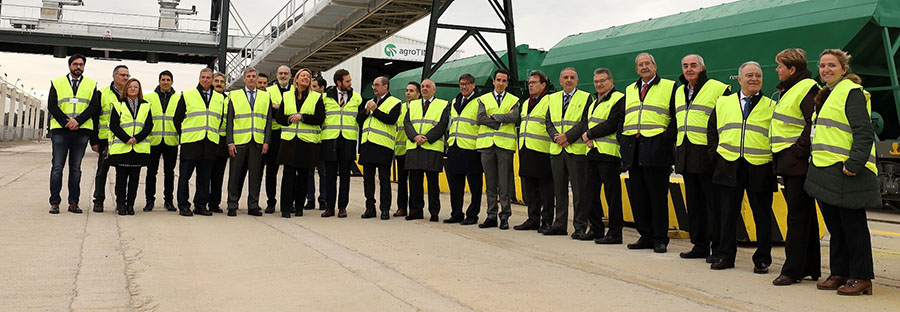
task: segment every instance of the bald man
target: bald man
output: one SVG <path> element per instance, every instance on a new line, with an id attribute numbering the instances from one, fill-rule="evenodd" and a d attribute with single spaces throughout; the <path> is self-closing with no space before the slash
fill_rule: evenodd
<path id="1" fill-rule="evenodd" d="M 377 170 L 379 175 L 381 220 L 386 220 L 390 218 L 389 210 L 391 203 L 390 170 L 393 159 L 396 140 L 397 123 L 402 109 L 401 100 L 389 94 L 389 80 L 383 76 L 375 79 L 371 85 L 376 97 L 359 106 L 357 121 L 361 129 L 361 143 L 359 147 L 359 164 L 363 166 L 364 180 L 364 191 L 366 199 L 366 210 L 361 217 L 365 219 L 376 217 L 375 207 L 376 203 L 375 194 L 375 175 Z"/>

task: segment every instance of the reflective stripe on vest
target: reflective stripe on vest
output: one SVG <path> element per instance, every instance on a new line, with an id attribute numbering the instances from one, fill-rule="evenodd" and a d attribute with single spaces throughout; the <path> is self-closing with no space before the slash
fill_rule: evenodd
<path id="1" fill-rule="evenodd" d="M 181 93 L 185 103 L 185 117 L 181 126 L 181 144 L 197 142 L 207 138 L 212 142 L 218 144 L 220 138 L 219 131 L 225 111 L 225 97 L 219 93 L 212 90 L 211 97 L 208 108 L 204 101 L 200 91 L 195 88 Z"/>
<path id="2" fill-rule="evenodd" d="M 89 78 L 82 76 L 77 92 L 72 89 L 68 76 L 63 76 L 50 81 L 57 93 L 57 104 L 63 113 L 69 118 L 74 119 L 87 109 L 93 97 L 96 86 L 96 82 Z M 91 118 L 79 125 L 79 129 L 83 129 L 94 130 L 93 122 Z M 57 129 L 63 127 L 54 118 L 50 118 L 50 129 Z"/>
<path id="3" fill-rule="evenodd" d="M 543 96 L 531 111 L 526 113 L 525 107 L 529 105 L 528 101 L 524 101 L 521 105 L 521 117 L 519 131 L 518 145 L 519 149 L 527 148 L 534 151 L 544 153 L 550 153 L 550 144 L 554 144 L 548 134 L 545 125 L 546 116 L 549 106 L 549 96 Z"/>
<path id="4" fill-rule="evenodd" d="M 163 142 L 169 146 L 178 146 L 178 136 L 174 124 L 174 114 L 180 98 L 180 93 L 174 93 L 169 100 L 164 113 L 159 96 L 155 91 L 144 95 L 144 99 L 150 104 L 151 114 L 153 122 L 153 130 L 147 141 L 149 142 L 151 146 L 156 146 Z"/>
<path id="5" fill-rule="evenodd" d="M 108 140 L 112 135 L 109 129 L 110 116 L 112 111 L 117 104 L 121 101 L 113 90 L 109 87 L 106 87 L 100 90 L 101 96 L 101 111 L 98 120 L 99 125 L 98 132 L 98 138 L 102 140 Z"/>
<path id="6" fill-rule="evenodd" d="M 359 107 L 362 103 L 362 98 L 359 93 L 353 92 L 350 98 L 342 108 L 337 100 L 323 94 L 323 100 L 325 107 L 325 120 L 322 128 L 321 137 L 322 140 L 329 140 L 336 139 L 339 134 L 346 140 L 356 141 L 358 136 L 358 125 L 356 119 Z"/>
<path id="7" fill-rule="evenodd" d="M 679 86 L 675 94 L 676 119 L 678 128 L 677 133 L 676 146 L 681 146 L 685 137 L 693 144 L 707 146 L 707 135 L 706 131 L 709 117 L 714 109 L 717 100 L 730 86 L 724 84 L 718 81 L 709 79 L 696 94 L 691 103 L 687 103 L 685 93 L 686 85 Z"/>
<path id="8" fill-rule="evenodd" d="M 743 119 L 739 93 L 735 93 L 728 96 L 719 98 L 715 107 L 717 127 L 719 138 L 718 146 L 716 152 L 728 161 L 735 161 L 741 156 L 751 164 L 756 165 L 761 165 L 772 161 L 772 154 L 770 150 L 769 133 L 769 127 L 775 102 L 764 95 L 750 113 L 747 119 Z"/>
<path id="9" fill-rule="evenodd" d="M 124 131 L 132 137 L 135 137 L 146 126 L 143 122 L 151 112 L 151 108 L 149 103 L 143 102 L 138 106 L 137 120 L 133 117 L 125 102 L 115 103 L 114 108 L 120 117 L 119 124 Z M 125 154 L 133 151 L 140 154 L 150 154 L 151 145 L 149 141 L 145 139 L 133 145 L 127 144 L 114 135 L 110 135 L 108 139 L 109 143 L 109 154 L 114 155 Z"/>
<path id="10" fill-rule="evenodd" d="M 405 117 L 408 113 L 408 109 L 409 103 L 401 103 L 401 113 L 397 123 L 397 127 L 396 140 L 394 152 L 395 156 L 404 156 L 407 152 L 407 142 L 409 140 L 405 132 L 404 121 Z"/>
<path id="11" fill-rule="evenodd" d="M 252 109 L 244 89 L 238 89 L 230 92 L 228 96 L 230 104 L 227 110 L 234 110 L 232 136 L 232 140 L 235 145 L 240 145 L 248 143 L 252 140 L 258 144 L 265 144 L 265 135 L 268 116 L 268 112 L 270 108 L 270 101 L 268 93 L 260 90 L 256 90 L 256 96 Z"/>
<path id="12" fill-rule="evenodd" d="M 317 125 L 310 125 L 300 121 L 281 128 L 281 140 L 290 141 L 296 138 L 308 143 L 321 143 L 320 137 L 321 127 Z M 299 114 L 311 115 L 315 114 L 316 106 L 322 95 L 323 94 L 310 90 L 306 98 L 300 107 Z M 284 115 L 289 117 L 298 113 L 297 109 L 295 88 L 283 94 Z"/>
<path id="13" fill-rule="evenodd" d="M 592 109 L 588 123 L 588 129 L 607 121 L 607 119 L 612 108 L 624 95 L 622 92 L 615 92 L 610 95 L 609 100 L 595 104 Z M 620 150 L 620 146 L 617 141 L 615 132 L 606 136 L 594 139 L 594 146 L 599 153 L 617 157 L 621 157 Z"/>
<path id="14" fill-rule="evenodd" d="M 429 105 L 428 110 L 423 112 L 423 100 L 419 99 L 410 102 L 408 112 L 410 120 L 414 130 L 421 135 L 425 135 L 438 124 L 443 116 L 443 112 L 447 108 L 448 102 L 440 99 L 435 98 Z M 442 138 L 432 143 L 426 142 L 420 146 L 414 142 L 407 140 L 406 145 L 408 150 L 413 150 L 419 148 L 444 153 L 444 143 Z"/>
<path id="15" fill-rule="evenodd" d="M 855 89 L 862 90 L 861 86 L 848 79 L 843 79 L 834 88 L 819 111 L 813 117 L 814 123 L 811 149 L 812 153 L 812 163 L 817 167 L 825 167 L 844 162 L 849 158 L 853 140 L 852 130 L 849 121 L 846 116 L 846 102 L 850 92 Z M 865 167 L 877 175 L 878 171 L 875 162 L 875 149 L 873 141 Z M 867 91 L 863 90 L 866 99 L 867 112 L 871 115 L 871 108 L 870 95 Z"/>
<path id="16" fill-rule="evenodd" d="M 497 131 L 485 125 L 481 125 L 477 136 L 476 145 L 477 149 L 483 149 L 495 146 L 506 150 L 515 151 L 517 139 L 516 134 L 515 123 L 503 123 Z M 502 99 L 502 103 L 497 103 L 494 92 L 490 92 L 480 96 L 477 100 L 478 104 L 484 106 L 486 115 L 488 116 L 496 114 L 506 114 L 518 103 L 519 98 L 509 93 L 505 93 Z"/>
<path id="17" fill-rule="evenodd" d="M 451 113 L 448 129 L 449 129 L 448 146 L 456 146 L 462 149 L 471 150 L 475 150 L 477 146 L 477 136 L 479 131 L 479 127 L 477 121 L 478 105 L 476 101 L 477 97 L 472 96 L 467 103 L 465 103 L 461 112 L 457 112 L 455 108 L 456 98 L 452 100 L 450 109 Z"/>
<path id="18" fill-rule="evenodd" d="M 660 79 L 659 83 L 650 87 L 643 101 L 640 100 L 640 87 L 637 82 L 630 85 L 626 88 L 625 116 L 623 126 L 623 135 L 632 136 L 638 134 L 647 137 L 651 137 L 663 133 L 668 126 L 672 116 L 670 116 L 669 105 L 675 82 L 665 79 Z"/>
<path id="19" fill-rule="evenodd" d="M 362 139 L 361 143 L 371 142 L 377 145 L 385 147 L 394 150 L 396 142 L 396 133 L 397 129 L 396 122 L 393 124 L 385 124 L 370 114 L 365 120 L 362 129 Z M 401 102 L 398 98 L 391 96 L 383 101 L 376 109 L 388 115 L 392 109 Z"/>
<path id="20" fill-rule="evenodd" d="M 559 91 L 548 96 L 549 106 L 548 110 L 554 127 L 558 133 L 563 134 L 581 121 L 584 114 L 584 110 L 590 108 L 587 107 L 592 96 L 587 92 L 579 90 L 575 90 L 573 95 L 565 112 L 562 111 L 563 105 L 563 97 L 564 91 Z M 564 148 L 568 153 L 576 155 L 586 155 L 589 149 L 585 143 L 579 139 Z M 550 155 L 559 155 L 563 149 L 559 144 L 554 143 L 549 146 Z"/>
<path id="21" fill-rule="evenodd" d="M 266 91 L 269 95 L 273 109 L 273 111 L 276 111 L 278 106 L 280 106 L 282 102 L 282 93 L 280 88 L 278 84 L 276 83 L 266 89 Z M 279 130 L 283 127 L 279 123 L 272 121 L 272 130 Z M 293 85 L 288 89 L 293 90 Z"/>
<path id="22" fill-rule="evenodd" d="M 800 108 L 800 104 L 812 87 L 817 85 L 814 79 L 807 78 L 802 80 L 785 92 L 777 101 L 772 120 L 770 132 L 772 145 L 771 149 L 774 154 L 792 146 L 799 138 L 807 123 Z"/>

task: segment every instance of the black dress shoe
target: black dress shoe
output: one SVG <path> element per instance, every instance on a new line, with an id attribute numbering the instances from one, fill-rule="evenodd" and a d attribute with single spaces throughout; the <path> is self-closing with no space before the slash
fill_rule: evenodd
<path id="1" fill-rule="evenodd" d="M 382 211 L 380 218 L 382 220 L 388 220 L 390 219 L 390 215 L 389 211 Z"/>
<path id="2" fill-rule="evenodd" d="M 299 209 L 295 208 L 294 211 L 294 216 L 298 217 L 302 217 L 304 213 L 304 209 Z"/>
<path id="3" fill-rule="evenodd" d="M 568 234 L 566 228 L 560 227 L 551 227 L 549 228 L 544 233 L 543 231 L 543 235 L 552 236 L 564 236 Z"/>
<path id="4" fill-rule="evenodd" d="M 415 220 L 424 219 L 424 214 L 422 210 L 410 210 L 405 218 L 405 220 L 410 221 Z"/>
<path id="5" fill-rule="evenodd" d="M 166 202 L 164 205 L 164 206 L 167 211 L 171 211 L 173 212 L 177 210 L 173 203 L 171 202 Z"/>
<path id="6" fill-rule="evenodd" d="M 236 217 L 237 215 L 237 209 L 228 209 L 227 214 L 228 217 Z"/>
<path id="7" fill-rule="evenodd" d="M 102 203 L 100 204 L 95 203 L 93 206 L 93 212 L 100 213 L 101 213 L 104 211 L 104 207 Z"/>
<path id="8" fill-rule="evenodd" d="M 799 279 L 796 280 L 785 275 L 779 275 L 777 278 L 772 281 L 773 285 L 778 286 L 784 286 L 791 285 L 797 283 L 801 282 L 800 281 Z"/>
<path id="9" fill-rule="evenodd" d="M 135 213 L 133 205 L 129 205 L 128 207 L 127 205 L 126 211 L 127 215 L 134 215 Z"/>
<path id="10" fill-rule="evenodd" d="M 490 228 L 497 227 L 498 225 L 497 219 L 493 218 L 487 218 L 483 223 L 478 226 L 480 228 Z"/>
<path id="11" fill-rule="evenodd" d="M 365 212 L 361 216 L 362 219 L 367 219 L 376 217 L 376 213 L 374 208 L 367 208 Z"/>
<path id="12" fill-rule="evenodd" d="M 465 220 L 464 219 L 463 217 L 451 217 L 450 219 L 446 219 L 442 221 L 443 223 L 448 224 L 460 223 Z"/>
<path id="13" fill-rule="evenodd" d="M 718 258 L 711 264 L 710 269 L 715 270 L 722 270 L 735 267 L 735 265 L 733 261 L 729 261 L 724 259 Z"/>
<path id="14" fill-rule="evenodd" d="M 257 216 L 258 217 L 263 215 L 262 210 L 257 208 L 258 209 L 249 209 L 248 211 L 248 215 L 255 216 Z"/>
<path id="15" fill-rule="evenodd" d="M 603 237 L 604 235 L 603 231 L 596 229 L 592 227 L 588 230 L 586 234 L 585 235 L 590 239 L 585 239 L 588 240 L 592 240 Z"/>
<path id="16" fill-rule="evenodd" d="M 124 205 L 117 205 L 116 211 L 118 215 L 123 216 L 127 214 L 126 209 Z"/>
<path id="17" fill-rule="evenodd" d="M 756 263 L 754 266 L 753 272 L 757 274 L 767 274 L 769 270 L 769 265 L 762 263 Z"/>
<path id="18" fill-rule="evenodd" d="M 282 211 L 281 216 L 283 218 L 291 218 L 292 213 L 288 211 L 289 212 Z"/>
<path id="19" fill-rule="evenodd" d="M 663 243 L 654 243 L 653 245 L 653 249 L 654 253 L 666 253 L 667 251 L 667 245 Z"/>
<path id="20" fill-rule="evenodd" d="M 79 214 L 83 213 L 82 208 L 81 210 L 77 204 L 70 204 L 68 208 L 68 212 Z"/>
<path id="21" fill-rule="evenodd" d="M 307 202 L 303 209 L 306 210 L 315 210 L 315 201 L 311 201 Z"/>
<path id="22" fill-rule="evenodd" d="M 208 216 L 212 216 L 212 212 L 211 212 L 207 209 L 203 207 L 199 207 L 194 209 L 193 213 L 199 215 Z"/>
<path id="23" fill-rule="evenodd" d="M 654 248 L 654 246 L 652 242 L 638 240 L 637 242 L 633 243 L 627 245 L 627 248 L 635 250 L 640 249 L 650 249 Z"/>
<path id="24" fill-rule="evenodd" d="M 537 230 L 538 233 L 542 234 L 550 230 L 551 226 L 550 223 L 543 223 Z"/>
<path id="25" fill-rule="evenodd" d="M 51 205 L 49 212 L 51 214 L 59 214 L 60 210 L 59 209 L 59 205 Z"/>
<path id="26" fill-rule="evenodd" d="M 275 212 L 276 208 L 275 206 L 267 206 L 264 212 L 267 214 L 273 214 Z"/>
<path id="27" fill-rule="evenodd" d="M 437 214 L 433 214 L 431 215 L 430 216 L 429 221 L 432 222 L 439 222 L 439 218 Z"/>
<path id="28" fill-rule="evenodd" d="M 184 208 L 186 209 L 180 209 L 179 211 L 179 215 L 182 216 L 190 217 L 193 216 L 193 215 L 192 211 L 188 208 Z"/>
<path id="29" fill-rule="evenodd" d="M 598 238 L 593 241 L 597 244 L 604 244 L 608 245 L 613 244 L 622 244 L 623 242 L 621 237 L 609 236 L 603 236 L 605 237 Z"/>
<path id="30" fill-rule="evenodd" d="M 575 231 L 571 236 L 572 239 L 584 241 L 592 240 L 593 238 L 588 236 L 584 231 L 585 230 L 575 230 Z"/>
<path id="31" fill-rule="evenodd" d="M 715 262 L 715 261 L 719 258 L 713 255 L 709 255 L 711 256 L 706 257 L 706 263 L 710 263 L 711 264 Z"/>
<path id="32" fill-rule="evenodd" d="M 537 221 L 531 220 L 529 219 L 522 223 L 522 224 L 514 226 L 513 229 L 516 230 L 522 231 L 527 230 L 538 230 L 540 226 L 539 222 Z"/>
<path id="33" fill-rule="evenodd" d="M 460 225 L 472 225 L 477 224 L 477 220 L 469 219 L 465 219 L 460 222 Z"/>
<path id="34" fill-rule="evenodd" d="M 695 248 L 688 252 L 683 252 L 679 254 L 680 257 L 684 259 L 704 259 L 708 257 L 710 253 Z"/>
<path id="35" fill-rule="evenodd" d="M 208 209 L 209 212 L 214 213 L 222 213 L 224 212 L 220 207 L 216 206 L 210 206 Z"/>
<path id="36" fill-rule="evenodd" d="M 326 203 L 321 201 L 319 201 L 319 209 L 317 210 L 325 210 L 326 208 Z"/>
<path id="37" fill-rule="evenodd" d="M 148 212 L 152 211 L 154 207 L 154 201 L 147 201 L 145 206 L 143 209 L 143 211 Z"/>
<path id="38" fill-rule="evenodd" d="M 509 224 L 507 219 L 502 219 L 500 220 L 499 229 L 504 230 L 508 230 L 509 228 Z"/>

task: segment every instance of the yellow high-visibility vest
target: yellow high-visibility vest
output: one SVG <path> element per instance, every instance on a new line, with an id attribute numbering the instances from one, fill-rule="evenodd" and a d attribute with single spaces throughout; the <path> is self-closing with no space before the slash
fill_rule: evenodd
<path id="1" fill-rule="evenodd" d="M 660 79 L 659 83 L 650 87 L 643 101 L 640 100 L 640 86 L 637 82 L 633 83 L 626 88 L 625 116 L 622 134 L 628 136 L 639 134 L 646 137 L 651 137 L 663 133 L 668 126 L 672 116 L 670 116 L 669 105 L 675 82 L 667 79 Z"/>
<path id="2" fill-rule="evenodd" d="M 528 113 L 524 107 L 529 104 L 523 102 L 522 104 L 520 125 L 519 129 L 518 148 L 520 149 L 527 148 L 537 152 L 549 153 L 551 144 L 555 144 L 549 136 L 546 129 L 545 122 L 547 112 L 549 108 L 549 96 L 544 96 Z"/>
<path id="3" fill-rule="evenodd" d="M 609 100 L 597 103 L 592 107 L 588 124 L 588 129 L 607 121 L 612 108 L 620 99 L 624 97 L 623 93 L 617 91 L 610 94 Z M 599 153 L 621 158 L 620 147 L 616 137 L 616 132 L 603 137 L 593 139 L 594 143 L 594 147 Z"/>
<path id="4" fill-rule="evenodd" d="M 806 121 L 800 106 L 802 101 L 809 92 L 812 87 L 817 85 L 814 79 L 807 78 L 800 81 L 793 86 L 782 95 L 777 102 L 774 112 L 770 132 L 772 147 L 772 152 L 776 153 L 788 148 L 795 143 L 802 133 L 806 125 Z"/>
<path id="5" fill-rule="evenodd" d="M 407 116 L 409 103 L 401 103 L 401 113 L 397 123 L 397 128 L 395 148 L 395 156 L 404 156 L 407 152 L 407 144 L 408 138 L 405 132 L 405 127 L 404 122 L 406 114 Z"/>
<path id="6" fill-rule="evenodd" d="M 549 112 L 553 125 L 557 132 L 564 135 L 569 130 L 581 121 L 585 110 L 588 109 L 588 101 L 593 101 L 591 95 L 587 92 L 576 89 L 571 99 L 565 112 L 563 112 L 563 96 L 566 91 L 559 91 L 548 96 L 549 98 Z M 577 140 L 564 148 L 569 153 L 575 155 L 586 155 L 589 150 L 588 146 L 581 140 Z M 559 144 L 554 143 L 550 145 L 550 155 L 559 155 L 563 149 Z"/>
<path id="7" fill-rule="evenodd" d="M 772 154 L 770 150 L 769 129 L 774 108 L 774 103 L 770 98 L 763 96 L 744 121 L 739 92 L 725 97 L 720 97 L 715 107 L 717 127 L 719 140 L 716 152 L 728 161 L 735 161 L 741 156 L 751 164 L 756 165 L 761 165 L 772 161 Z"/>
<path id="8" fill-rule="evenodd" d="M 169 146 L 177 146 L 179 138 L 174 123 L 174 116 L 180 97 L 180 93 L 175 93 L 170 97 L 165 111 L 163 111 L 159 95 L 155 91 L 144 95 L 144 99 L 150 104 L 151 114 L 153 117 L 153 130 L 147 141 L 149 142 L 152 147 L 164 143 Z"/>
<path id="9" fill-rule="evenodd" d="M 219 131 L 225 111 L 224 103 L 225 99 L 223 95 L 217 92 L 211 90 L 211 98 L 207 107 L 199 90 L 195 88 L 182 92 L 186 108 L 185 112 L 185 116 L 181 126 L 181 144 L 197 142 L 207 138 L 212 142 L 218 144 L 220 138 Z"/>
<path id="10" fill-rule="evenodd" d="M 473 93 L 467 103 L 464 103 L 462 112 L 457 112 L 455 108 L 457 99 L 455 97 L 451 102 L 451 114 L 448 127 L 449 132 L 448 141 L 448 146 L 456 146 L 462 149 L 469 150 L 475 150 L 477 143 L 477 135 L 479 131 L 479 126 L 477 122 L 478 105 L 476 99 Z"/>
<path id="11" fill-rule="evenodd" d="M 98 120 L 99 125 L 98 132 L 98 138 L 102 140 L 108 140 L 112 135 L 109 129 L 110 116 L 114 106 L 120 103 L 121 101 L 114 91 L 109 87 L 106 87 L 100 90 L 101 98 L 100 105 L 101 103 L 101 111 Z"/>
<path id="12" fill-rule="evenodd" d="M 415 131 L 421 135 L 425 135 L 439 123 L 445 109 L 447 108 L 448 102 L 440 99 L 435 98 L 430 104 L 426 112 L 423 108 L 423 99 L 418 99 L 410 102 L 408 112 L 411 123 Z M 420 146 L 408 139 L 405 143 L 407 150 L 413 150 L 419 148 L 444 153 L 444 145 L 443 140 L 438 140 L 432 143 L 426 142 Z"/>
<path id="13" fill-rule="evenodd" d="M 394 150 L 396 142 L 396 134 L 397 128 L 396 124 L 385 124 L 373 116 L 369 115 L 364 121 L 362 129 L 362 138 L 361 143 L 371 142 L 377 145 L 385 147 Z M 386 98 L 377 109 L 386 114 L 389 114 L 392 109 L 397 105 L 401 103 L 401 100 L 395 97 L 391 96 Z"/>
<path id="14" fill-rule="evenodd" d="M 308 143 L 321 143 L 320 137 L 321 127 L 317 125 L 310 125 L 301 121 L 281 128 L 281 140 L 290 141 L 296 138 Z M 301 114 L 311 115 L 315 114 L 316 105 L 322 95 L 316 91 L 309 90 L 306 98 L 301 105 L 299 112 Z M 285 115 L 290 116 L 298 113 L 296 102 L 296 89 L 293 89 L 283 94 L 283 102 Z"/>
<path id="15" fill-rule="evenodd" d="M 68 76 L 63 76 L 50 81 L 57 93 L 57 104 L 63 113 L 72 119 L 76 118 L 87 109 L 93 97 L 96 86 L 96 81 L 86 77 L 82 76 L 77 92 L 72 89 Z M 79 129 L 84 129 L 93 130 L 93 121 L 90 119 L 79 125 Z M 58 123 L 55 118 L 50 118 L 50 129 L 56 129 L 64 127 Z"/>
<path id="16" fill-rule="evenodd" d="M 706 131 L 709 117 L 714 109 L 717 100 L 730 86 L 715 80 L 710 79 L 705 83 L 699 91 L 695 90 L 696 94 L 689 106 L 684 93 L 685 85 L 680 86 L 676 91 L 675 96 L 676 118 L 678 128 L 677 133 L 676 146 L 681 146 L 685 138 L 694 145 L 707 145 L 707 135 Z"/>
<path id="17" fill-rule="evenodd" d="M 852 131 L 849 121 L 846 116 L 846 101 L 851 90 L 864 88 L 848 79 L 844 79 L 835 86 L 818 113 L 814 114 L 813 136 L 811 148 L 812 152 L 812 163 L 817 167 L 826 167 L 837 163 L 841 163 L 849 159 L 851 146 L 853 142 Z M 875 162 L 875 147 L 873 141 L 865 167 L 877 175 L 878 171 Z M 867 112 L 871 115 L 871 109 L 870 94 L 863 89 L 866 99 Z"/>
<path id="18" fill-rule="evenodd" d="M 273 109 L 281 105 L 282 101 L 282 93 L 280 88 L 278 84 L 276 83 L 266 89 L 266 91 L 269 95 Z M 272 130 L 281 130 L 281 125 L 276 122 L 272 122 Z M 291 85 L 289 89 L 292 90 L 295 88 Z"/>
<path id="19" fill-rule="evenodd" d="M 132 137 L 136 136 L 145 127 L 144 122 L 149 114 L 151 116 L 151 108 L 149 103 L 143 102 L 138 106 L 137 119 L 132 115 L 125 102 L 119 102 L 113 106 L 120 118 L 119 123 L 122 129 Z M 151 144 L 148 140 L 144 140 L 131 145 L 125 143 L 112 133 L 108 139 L 109 143 L 109 155 L 125 154 L 134 151 L 141 154 L 150 154 Z"/>
<path id="20" fill-rule="evenodd" d="M 349 99 L 345 99 L 346 102 L 342 107 L 337 99 L 331 98 L 327 94 L 323 95 L 323 100 L 325 107 L 325 120 L 322 129 L 321 136 L 322 140 L 330 140 L 335 139 L 340 135 L 347 140 L 356 141 L 358 136 L 358 131 L 359 127 L 356 118 L 359 107 L 362 102 L 362 98 L 359 93 L 353 92 Z"/>
<path id="21" fill-rule="evenodd" d="M 240 145 L 248 143 L 252 140 L 258 144 L 265 144 L 265 136 L 268 113 L 270 106 L 270 101 L 268 93 L 261 90 L 257 90 L 255 99 L 252 109 L 246 93 L 243 88 L 229 92 L 229 98 L 230 105 L 228 109 L 234 109 L 234 116 L 232 133 L 233 137 L 232 140 L 235 145 Z"/>
<path id="22" fill-rule="evenodd" d="M 493 145 L 503 149 L 515 152 L 517 137 L 514 123 L 507 123 L 501 125 L 499 129 L 495 130 L 485 125 L 480 126 L 475 146 L 479 149 L 489 148 Z M 477 100 L 479 103 L 484 105 L 486 114 L 488 115 L 508 113 L 519 101 L 518 97 L 508 93 L 503 96 L 502 103 L 498 103 L 492 91 L 481 96 Z"/>

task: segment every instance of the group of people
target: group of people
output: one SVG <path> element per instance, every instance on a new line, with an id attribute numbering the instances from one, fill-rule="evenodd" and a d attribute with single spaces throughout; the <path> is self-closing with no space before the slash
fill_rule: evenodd
<path id="1" fill-rule="evenodd" d="M 740 65 L 737 74 L 740 90 L 707 77 L 704 59 L 695 53 L 682 58 L 680 83 L 657 76 L 656 59 L 647 52 L 635 56 L 635 68 L 640 79 L 616 91 L 611 70 L 599 67 L 593 73 L 594 93 L 577 88 L 579 76 L 573 67 L 560 71 L 559 91 L 551 92 L 548 77 L 537 70 L 528 77 L 528 97 L 521 99 L 507 91 L 511 74 L 503 68 L 493 72 L 491 90 L 479 94 L 472 74 L 459 76 L 459 94 L 449 100 L 435 98 L 436 84 L 430 79 L 406 84 L 404 100 L 389 94 L 389 78 L 379 76 L 371 83 L 375 98 L 367 100 L 351 88 L 352 76 L 343 68 L 333 73 L 333 87 L 307 69 L 278 68 L 274 82 L 251 67 L 243 71 L 244 87 L 225 93 L 225 76 L 203 68 L 196 88 L 176 93 L 171 72 L 161 72 L 157 89 L 144 95 L 139 81 L 130 77 L 126 66 L 116 66 L 110 86 L 97 91 L 96 82 L 82 75 L 86 58 L 78 54 L 69 58 L 69 74 L 52 81 L 49 100 L 53 149 L 50 213 L 59 213 L 62 170 L 69 156 L 69 212 L 78 213 L 80 161 L 88 142 L 99 155 L 93 210 L 102 213 L 106 172 L 110 166 L 116 167 L 116 204 L 119 215 L 133 214 L 141 166 L 147 166 L 145 211 L 153 210 L 159 158 L 163 158 L 165 208 L 185 216 L 218 213 L 226 166 L 228 162 L 227 214 L 235 217 L 248 175 L 247 214 L 264 215 L 258 199 L 264 174 L 268 199 L 264 213 L 275 213 L 278 166 L 282 167 L 280 213 L 286 219 L 314 208 L 314 171 L 318 168 L 324 200 L 322 217 L 347 217 L 351 168 L 356 160 L 363 168 L 365 210 L 361 218 L 391 219 L 391 166 L 396 163 L 398 183 L 396 216 L 411 220 L 423 219 L 427 184 L 429 221 L 438 222 L 441 205 L 438 175 L 444 170 L 450 190 L 450 218 L 443 223 L 478 224 L 481 213 L 482 187 L 486 194 L 486 217 L 479 227 L 509 229 L 514 154 L 518 155 L 528 217 L 516 230 L 534 230 L 545 235 L 568 235 L 569 191 L 573 201 L 573 239 L 605 244 L 622 244 L 623 215 L 621 173 L 626 171 L 629 201 L 639 239 L 626 248 L 668 252 L 668 183 L 673 171 L 683 176 L 692 249 L 680 254 L 681 259 L 705 259 L 713 270 L 734 268 L 737 254 L 736 231 L 745 191 L 751 207 L 757 242 L 753 273 L 766 274 L 772 261 L 772 200 L 780 175 L 788 210 L 785 264 L 773 285 L 792 285 L 807 277 L 817 281 L 821 274 L 816 201 L 831 235 L 830 275 L 816 287 L 847 295 L 871 294 L 874 271 L 865 209 L 881 206 L 874 159 L 874 134 L 869 96 L 849 67 L 849 54 L 829 48 L 818 56 L 820 84 L 812 79 L 803 49 L 786 49 L 775 56 L 780 83 L 771 98 L 762 93 L 763 67 L 751 60 Z M 174 169 L 180 145 L 177 207 L 173 201 Z M 191 203 L 188 183 L 194 174 L 196 187 Z M 463 211 L 465 190 L 470 192 L 469 206 Z M 610 211 L 604 223 L 603 195 Z M 376 172 L 380 190 L 376 199 Z"/>

